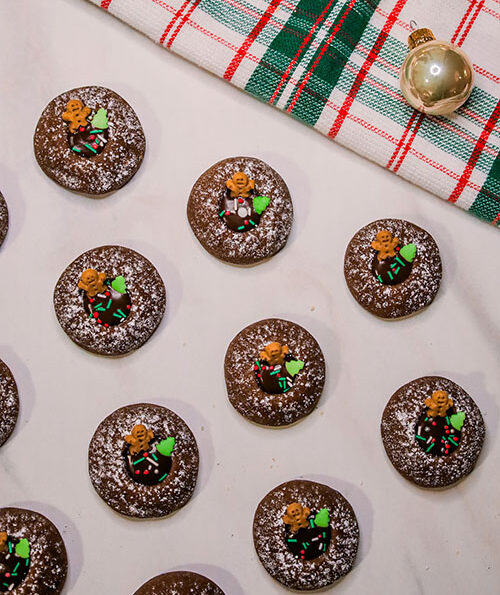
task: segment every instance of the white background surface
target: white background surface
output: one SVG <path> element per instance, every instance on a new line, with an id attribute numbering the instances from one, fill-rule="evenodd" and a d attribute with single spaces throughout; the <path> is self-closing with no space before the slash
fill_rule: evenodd
<path id="1" fill-rule="evenodd" d="M 200 571 L 215 580 L 228 595 L 284 593 L 260 565 L 253 548 L 251 528 L 255 505 L 276 484 L 301 476 L 326 483 L 341 491 L 353 505 L 362 531 L 355 569 L 335 587 L 335 593 L 443 594 L 498 593 L 500 539 L 499 470 L 499 231 L 324 139 L 320 135 L 163 50 L 116 19 L 80 0 L 2 0 L 0 50 L 1 110 L 0 187 L 8 203 L 12 224 L 1 254 L 0 356 L 12 369 L 20 390 L 21 414 L 14 435 L 0 450 L 0 504 L 30 507 L 48 515 L 63 534 L 69 555 L 69 574 L 64 593 L 129 595 L 155 574 L 178 568 Z M 199 482 L 191 503 L 169 519 L 138 522 L 119 517 L 94 493 L 87 472 L 87 445 L 98 423 L 117 407 L 144 400 L 166 405 L 182 416 L 196 435 L 201 455 Z M 152 339 L 136 353 L 116 360 L 95 356 L 75 346 L 59 327 L 52 306 L 52 290 L 63 269 L 81 252 L 106 243 L 119 243 L 140 251 L 157 266 L 169 292 L 166 317 Z M 104 84 L 121 94 L 136 110 L 148 139 L 147 155 L 139 172 L 126 187 L 105 200 L 92 200 L 64 191 L 42 173 L 33 157 L 32 134 L 43 107 L 60 92 L 86 84 Z M 443 374 L 463 386 L 482 408 L 488 437 L 475 472 L 456 487 L 438 492 L 423 491 L 399 476 L 385 457 L 379 431 L 380 416 L 388 398 L 403 383 L 425 374 Z M 294 226 L 287 247 L 271 261 L 249 269 L 238 269 L 217 261 L 201 248 L 188 226 L 185 210 L 190 189 L 199 174 L 219 159 L 238 154 L 259 156 L 275 168 L 289 184 L 295 208 Z M 226 397 L 222 361 L 230 339 L 247 324 L 268 316 L 280 316 L 300 323 L 315 335 L 327 359 L 327 383 L 318 409 L 300 424 L 285 430 L 262 429 L 249 423 L 233 410 Z M 431 232 L 440 247 L 445 272 L 441 289 L 430 309 L 406 321 L 382 322 L 364 311 L 350 296 L 343 278 L 343 252 L 354 231 L 378 217 L 407 218 Z"/>

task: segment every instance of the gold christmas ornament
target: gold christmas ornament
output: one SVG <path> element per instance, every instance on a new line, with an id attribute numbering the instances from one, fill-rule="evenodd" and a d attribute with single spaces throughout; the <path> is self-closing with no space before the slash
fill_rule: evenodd
<path id="1" fill-rule="evenodd" d="M 401 68 L 400 75 L 400 84 L 403 95 L 410 105 L 416 109 L 426 114 L 439 115 L 449 114 L 460 107 L 470 96 L 473 86 L 473 71 L 471 63 L 465 53 L 458 47 L 444 41 L 436 40 L 431 30 L 426 28 L 420 28 L 413 30 L 408 39 L 410 51 Z"/>

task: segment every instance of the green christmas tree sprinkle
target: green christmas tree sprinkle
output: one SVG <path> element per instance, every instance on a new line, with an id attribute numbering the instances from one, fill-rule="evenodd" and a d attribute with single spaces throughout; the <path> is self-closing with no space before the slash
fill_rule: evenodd
<path id="1" fill-rule="evenodd" d="M 289 374 L 293 377 L 298 374 L 299 371 L 303 369 L 304 365 L 304 362 L 299 360 L 293 360 L 285 362 L 285 366 Z"/>
<path id="2" fill-rule="evenodd" d="M 21 558 L 25 559 L 29 558 L 30 552 L 30 548 L 28 540 L 26 538 L 22 538 L 16 545 L 15 550 L 17 556 Z"/>
<path id="3" fill-rule="evenodd" d="M 330 521 L 329 516 L 329 512 L 327 508 L 322 508 L 315 516 L 314 523 L 315 521 L 316 526 L 321 527 L 328 527 Z"/>
<path id="4" fill-rule="evenodd" d="M 466 415 L 465 412 L 459 411 L 457 413 L 450 416 L 450 422 L 453 427 L 454 428 L 459 431 L 462 429 Z"/>
<path id="5" fill-rule="evenodd" d="M 410 243 L 402 247 L 400 251 L 401 256 L 407 261 L 411 263 L 414 259 L 415 258 L 417 249 L 415 244 Z"/>
<path id="6" fill-rule="evenodd" d="M 103 129 L 107 129 L 108 127 L 107 111 L 104 108 L 100 108 L 96 113 L 92 119 L 91 123 L 94 128 Z"/>
<path id="7" fill-rule="evenodd" d="M 126 290 L 126 285 L 124 277 L 120 275 L 121 276 L 117 276 L 112 282 L 111 285 L 114 290 L 122 294 L 126 293 L 127 289 Z"/>
<path id="8" fill-rule="evenodd" d="M 171 456 L 175 443 L 175 438 L 173 437 L 169 437 L 166 439 L 161 441 L 156 447 L 157 451 L 164 456 Z"/>
<path id="9" fill-rule="evenodd" d="M 269 204 L 270 202 L 270 198 L 266 196 L 258 196 L 253 198 L 253 205 L 254 209 L 257 214 L 262 214 Z"/>

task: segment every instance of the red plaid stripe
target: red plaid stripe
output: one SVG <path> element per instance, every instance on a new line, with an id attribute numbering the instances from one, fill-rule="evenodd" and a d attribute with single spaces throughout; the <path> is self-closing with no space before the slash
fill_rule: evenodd
<path id="1" fill-rule="evenodd" d="M 370 50 L 368 56 L 365 60 L 353 83 L 348 95 L 345 100 L 328 134 L 331 138 L 335 138 L 338 133 L 363 82 L 371 66 L 377 57 L 391 30 L 395 22 L 405 5 L 407 0 L 398 0 L 395 6 L 386 20 L 383 28 L 377 38 L 374 45 Z"/>
<path id="2" fill-rule="evenodd" d="M 466 167 L 463 172 L 455 188 L 448 199 L 451 202 L 455 203 L 460 196 L 465 186 L 468 182 L 486 142 L 493 128 L 497 122 L 500 116 L 500 100 L 499 100 L 480 136 L 472 152 Z"/>
<path id="3" fill-rule="evenodd" d="M 461 46 L 465 40 L 478 16 L 479 12 L 480 12 L 484 5 L 485 0 L 481 0 L 477 6 L 476 10 L 473 15 L 460 39 L 457 43 L 458 46 Z"/>
<path id="4" fill-rule="evenodd" d="M 464 14 L 452 38 L 451 39 L 451 44 L 455 44 L 456 40 L 466 21 L 473 9 L 475 0 L 473 0 Z"/>
<path id="5" fill-rule="evenodd" d="M 185 8 L 189 3 L 190 0 L 185 0 L 185 1 L 181 7 L 177 11 L 174 16 L 170 21 L 164 31 L 159 42 L 162 46 L 166 38 L 170 32 L 173 26 L 183 12 Z"/>
<path id="6" fill-rule="evenodd" d="M 174 32 L 167 43 L 167 48 L 171 47 L 177 36 L 183 27 L 190 18 L 192 14 L 200 2 L 202 0 L 194 0 L 194 1 L 187 13 L 182 17 Z"/>
<path id="7" fill-rule="evenodd" d="M 310 30 L 308 34 L 304 37 L 300 46 L 291 62 L 290 62 L 281 79 L 273 95 L 269 101 L 272 105 L 276 99 L 282 87 L 291 71 L 297 62 L 304 49 L 307 47 L 313 35 L 325 18 L 335 0 L 329 0 L 328 4 L 317 18 Z M 294 34 L 298 35 L 295 31 Z"/>
<path id="8" fill-rule="evenodd" d="M 409 151 L 423 120 L 423 114 L 420 114 L 419 118 L 405 148 L 404 148 L 401 156 L 394 167 L 392 171 L 397 172 Z M 403 142 L 412 126 L 414 120 L 419 112 L 414 110 L 402 136 L 397 148 L 386 166 L 388 168 L 390 168 L 402 146 Z M 452 44 L 456 40 L 469 16 L 474 6 L 476 0 L 472 0 L 469 6 L 461 20 L 452 38 Z M 479 4 L 479 10 L 476 10 L 470 23 L 464 32 L 461 39 L 462 44 L 469 32 L 476 17 L 485 1 L 483 0 Z"/>
<path id="9" fill-rule="evenodd" d="M 296 92 L 287 110 L 290 113 L 293 109 L 306 85 L 327 49 L 341 28 L 344 21 L 357 0 L 350 0 L 349 4 L 332 32 L 316 58 L 316 60 L 310 68 Z"/>
<path id="10" fill-rule="evenodd" d="M 251 46 L 278 7 L 282 0 L 271 0 L 271 2 L 263 15 L 249 34 L 229 65 L 224 75 L 224 79 L 230 81 Z"/>
<path id="11" fill-rule="evenodd" d="M 101 8 L 108 10 L 110 3 L 111 5 L 112 0 L 101 0 Z"/>

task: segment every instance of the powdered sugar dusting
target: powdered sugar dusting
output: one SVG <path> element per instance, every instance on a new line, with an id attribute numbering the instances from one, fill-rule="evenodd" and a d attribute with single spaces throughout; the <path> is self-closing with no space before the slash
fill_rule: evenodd
<path id="1" fill-rule="evenodd" d="M 255 547 L 260 560 L 272 577 L 290 588 L 301 590 L 315 590 L 331 584 L 346 574 L 351 570 L 357 553 L 359 537 L 359 529 L 355 515 L 349 503 L 339 492 L 325 485 L 303 480 L 296 480 L 282 484 L 274 489 L 260 502 L 254 517 L 253 531 Z M 285 541 L 285 526 L 282 519 L 288 505 L 296 501 L 303 506 L 317 511 L 327 507 L 330 515 L 330 525 L 338 534 L 332 540 L 326 552 L 318 558 L 309 561 L 298 558 L 288 550 Z"/>
<path id="2" fill-rule="evenodd" d="M 54 306 L 59 323 L 70 338 L 85 349 L 105 355 L 117 355 L 126 353 L 139 347 L 147 341 L 160 323 L 166 307 L 166 294 L 164 284 L 158 272 L 149 260 L 131 249 L 119 246 L 104 246 L 87 251 L 70 264 L 58 280 L 54 292 Z M 121 275 L 125 278 L 127 289 L 131 297 L 132 303 L 130 314 L 125 321 L 114 327 L 106 328 L 97 324 L 84 310 L 82 296 L 78 284 L 82 272 L 88 268 L 104 272 L 111 278 Z"/>
<path id="3" fill-rule="evenodd" d="M 382 219 L 373 222 L 359 230 L 351 240 L 346 251 L 344 263 L 344 273 L 349 289 L 356 300 L 366 309 L 376 315 L 385 318 L 396 318 L 409 315 L 429 305 L 433 300 L 439 288 L 442 275 L 442 268 L 438 247 L 430 234 L 416 225 L 403 220 L 393 219 Z M 411 243 L 416 244 L 417 250 L 410 276 L 403 282 L 396 285 L 385 285 L 379 282 L 372 271 L 372 262 L 374 254 L 371 244 L 375 239 L 378 232 L 385 229 L 400 239 L 400 246 Z"/>
<path id="4" fill-rule="evenodd" d="M 400 388 L 391 398 L 384 409 L 381 425 L 382 438 L 387 455 L 396 469 L 403 475 L 418 485 L 425 487 L 441 487 L 453 484 L 471 472 L 479 456 L 485 436 L 485 427 L 481 412 L 473 400 L 461 387 L 450 380 L 440 377 L 424 377 L 412 381 Z M 415 426 L 421 413 L 425 410 L 425 399 L 431 396 L 435 390 L 445 390 L 453 401 L 457 411 L 463 411 L 466 415 L 459 446 L 455 451 L 446 456 L 432 456 L 420 448 L 415 437 Z"/>
<path id="5" fill-rule="evenodd" d="M 299 325 L 280 319 L 267 319 L 255 323 L 242 330 L 231 342 L 226 352 L 224 368 L 228 395 L 233 406 L 243 415 L 256 423 L 267 425 L 288 425 L 307 415 L 313 410 L 321 395 L 325 380 L 325 362 L 320 346 L 311 334 Z M 270 342 L 277 342 L 288 345 L 291 355 L 305 363 L 304 367 L 295 377 L 293 387 L 285 394 L 267 394 L 259 387 L 253 368 L 260 351 Z"/>
<path id="6" fill-rule="evenodd" d="M 122 187 L 135 174 L 143 160 L 145 149 L 145 138 L 139 119 L 130 105 L 116 93 L 104 87 L 89 86 L 74 89 L 60 95 L 50 102 L 43 112 L 35 130 L 34 143 L 35 156 L 42 170 L 52 179 L 68 189 L 92 195 L 104 194 Z M 69 148 L 67 136 L 68 132 L 67 124 L 61 117 L 65 111 L 67 102 L 72 99 L 78 99 L 95 113 L 100 107 L 107 110 L 109 137 L 106 147 L 100 155 L 86 159 L 76 154 Z"/>
<path id="7" fill-rule="evenodd" d="M 156 405 L 143 403 L 120 408 L 108 416 L 98 427 L 89 445 L 89 474 L 93 485 L 97 492 L 106 503 L 121 514 L 141 518 L 165 516 L 182 507 L 188 502 L 195 488 L 198 473 L 199 457 L 196 441 L 192 433 L 184 421 L 169 409 Z M 172 457 L 172 467 L 166 479 L 159 484 L 152 486 L 143 485 L 133 481 L 126 468 L 123 452 L 125 445 L 124 439 L 136 424 L 143 424 L 162 439 L 172 436 L 176 439 Z"/>
<path id="8" fill-rule="evenodd" d="M 4 531 L 18 539 L 27 538 L 30 548 L 30 564 L 28 574 L 22 583 L 12 591 L 17 595 L 55 595 L 61 592 L 66 578 L 67 570 L 67 555 L 63 540 L 56 527 L 45 517 L 39 513 L 24 509 L 10 508 L 1 508 L 0 513 L 0 531 Z"/>
<path id="9" fill-rule="evenodd" d="M 157 576 L 149 581 L 140 588 L 134 595 L 224 595 L 223 591 L 214 583 L 205 577 L 192 572 L 182 571 L 172 572 Z"/>
<path id="10" fill-rule="evenodd" d="M 218 162 L 199 177 L 192 190 L 188 205 L 188 218 L 193 231 L 200 242 L 211 254 L 223 260 L 237 264 L 251 264 L 272 256 L 284 247 L 291 229 L 293 218 L 293 207 L 288 188 L 280 175 L 264 162 L 252 157 L 236 157 Z M 231 231 L 219 215 L 219 202 L 226 189 L 226 183 L 237 171 L 241 171 L 254 180 L 257 194 L 269 197 L 271 201 L 261 218 L 259 224 L 249 231 L 240 233 Z"/>
<path id="11" fill-rule="evenodd" d="M 13 431 L 17 421 L 19 405 L 18 389 L 14 378 L 9 368 L 4 362 L 0 360 L 0 446 L 6 441 Z"/>

